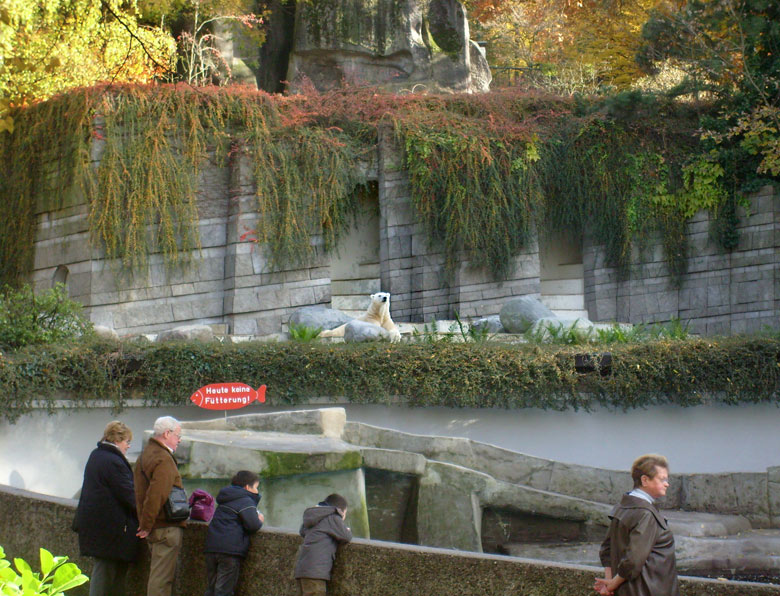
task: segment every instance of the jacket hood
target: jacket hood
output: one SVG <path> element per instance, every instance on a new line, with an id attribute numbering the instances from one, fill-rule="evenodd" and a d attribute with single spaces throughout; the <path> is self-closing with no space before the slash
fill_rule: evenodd
<path id="1" fill-rule="evenodd" d="M 335 514 L 340 516 L 336 508 L 332 506 L 319 506 L 306 509 L 303 515 L 303 526 L 306 528 L 310 528 L 316 526 L 320 521 L 329 516 Z"/>
<path id="2" fill-rule="evenodd" d="M 218 494 L 216 500 L 218 504 L 227 504 L 242 499 L 251 498 L 256 506 L 260 500 L 260 495 L 248 491 L 243 487 L 231 485 L 221 489 Z"/>

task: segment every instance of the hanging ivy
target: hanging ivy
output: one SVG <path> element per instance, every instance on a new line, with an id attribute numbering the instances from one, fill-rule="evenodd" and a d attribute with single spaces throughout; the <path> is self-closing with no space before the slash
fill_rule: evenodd
<path id="1" fill-rule="evenodd" d="M 729 170 L 702 149 L 696 135 L 699 114 L 683 106 L 634 98 L 621 101 L 569 99 L 505 91 L 473 96 L 395 96 L 368 89 L 343 90 L 321 95 L 278 97 L 244 89 L 129 85 L 78 90 L 17 112 L 15 132 L 0 135 L 0 282 L 18 282 L 31 272 L 37 214 L 85 202 L 89 205 L 89 227 L 93 244 L 126 270 L 142 270 L 150 254 L 159 253 L 170 267 L 184 264 L 199 249 L 197 193 L 206 162 L 224 166 L 239 153 L 249 157 L 257 190 L 257 209 L 262 221 L 256 232 L 273 268 L 302 266 L 317 254 L 317 245 L 327 252 L 335 246 L 358 208 L 357 193 L 365 181 L 358 166 L 374 150 L 382 127 L 392 127 L 404 152 L 404 165 L 409 174 L 412 203 L 432 245 L 441 249 L 448 274 L 464 261 L 490 269 L 498 280 L 511 274 L 515 257 L 538 231 L 560 230 L 579 235 L 586 229 L 606 250 L 608 260 L 625 273 L 632 260 L 632 248 L 660 232 L 671 274 L 677 279 L 685 273 L 686 253 L 685 222 L 700 209 L 709 209 L 735 228 L 735 196 Z M 734 232 L 728 229 L 718 232 L 724 239 Z"/>

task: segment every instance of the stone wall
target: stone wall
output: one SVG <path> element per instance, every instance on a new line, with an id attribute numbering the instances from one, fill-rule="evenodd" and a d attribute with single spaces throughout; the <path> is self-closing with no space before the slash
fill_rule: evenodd
<path id="1" fill-rule="evenodd" d="M 769 185 L 751 197 L 749 210 L 739 209 L 739 245 L 730 253 L 723 252 L 711 235 L 713 221 L 707 212 L 700 212 L 688 223 L 687 234 L 689 243 L 688 270 L 679 288 L 673 288 L 659 237 L 644 250 L 634 250 L 634 263 L 626 279 L 620 279 L 617 270 L 605 265 L 604 249 L 585 239 L 584 253 L 586 306 L 593 321 L 616 320 L 635 323 L 663 322 L 675 318 L 690 322 L 690 331 L 705 334 L 733 334 L 759 331 L 766 326 L 777 328 L 780 308 L 780 197 Z"/>
<path id="2" fill-rule="evenodd" d="M 339 550 L 329 591 L 335 596 L 437 594 L 486 596 L 512 594 L 527 596 L 554 596 L 589 593 L 594 579 L 600 570 L 588 567 L 535 562 L 523 559 L 467 553 L 457 551 L 390 544 L 357 539 Z M 89 576 L 92 561 L 78 556 L 77 537 L 70 529 L 76 501 L 52 498 L 0 485 L 0 542 L 9 558 L 22 557 L 38 569 L 38 548 L 45 547 L 54 554 L 70 556 Z M 292 572 L 300 537 L 295 534 L 266 528 L 253 538 L 249 554 L 245 562 L 237 595 L 264 594 L 268 596 L 291 596 L 296 593 Z M 176 595 L 202 594 L 205 584 L 205 569 L 202 554 L 206 525 L 192 521 L 186 530 L 174 591 Z M 761 596 L 777 593 L 777 587 L 751 583 L 682 578 L 680 596 Z M 145 551 L 141 562 L 132 568 L 128 580 L 128 594 L 143 594 L 148 573 L 148 556 Z M 77 596 L 88 593 L 84 588 L 67 593 Z"/>
<path id="3" fill-rule="evenodd" d="M 379 149 L 380 252 L 382 288 L 393 295 L 392 314 L 394 320 L 414 322 L 453 319 L 456 312 L 462 318 L 497 314 L 505 302 L 512 297 L 530 294 L 540 295 L 538 249 L 535 243 L 515 259 L 515 268 L 511 278 L 502 282 L 495 282 L 487 271 L 474 269 L 465 257 L 461 262 L 452 280 L 446 280 L 443 270 L 444 256 L 431 246 L 421 224 L 416 221 L 412 204 L 408 172 L 404 169 L 402 155 L 394 142 L 392 132 L 386 130 L 381 137 Z"/>
<path id="4" fill-rule="evenodd" d="M 235 156 L 226 167 L 204 166 L 198 198 L 199 228 L 202 249 L 193 253 L 189 270 L 168 271 L 160 255 L 150 255 L 148 271 L 134 275 L 124 274 L 89 242 L 87 206 L 75 190 L 60 210 L 44 212 L 39 209 L 32 280 L 38 290 L 48 289 L 55 281 L 66 279 L 71 297 L 83 303 L 92 322 L 113 328 L 121 335 L 158 332 L 176 326 L 198 323 L 217 325 L 220 331 L 238 335 L 263 336 L 281 332 L 296 307 L 331 303 L 331 257 L 322 250 L 322 238 L 313 238 L 316 256 L 309 266 L 271 271 L 262 249 L 243 238 L 246 233 L 264 226 L 256 212 L 251 166 L 247 157 Z M 619 279 L 616 269 L 605 266 L 604 249 L 585 237 L 583 252 L 585 302 L 590 320 L 644 323 L 667 321 L 675 317 L 691 322 L 691 331 L 707 333 L 734 333 L 760 330 L 765 324 L 777 328 L 780 311 L 780 198 L 767 187 L 751 198 L 750 213 L 742 213 L 740 246 L 732 253 L 722 253 L 710 237 L 711 222 L 705 212 L 696 216 L 687 228 L 691 246 L 688 271 L 679 289 L 672 286 L 659 240 L 635 254 L 635 263 L 626 279 Z M 393 294 L 392 315 L 397 322 L 421 322 L 495 315 L 510 297 L 541 294 L 539 247 L 535 241 L 516 260 L 511 278 L 497 283 L 486 270 L 473 269 L 465 256 L 449 281 L 443 274 L 443 256 L 430 242 L 414 215 L 408 173 L 391 130 L 382 130 L 375 157 L 359 165 L 376 184 L 379 211 L 378 249 L 381 289 Z M 100 159 L 100 146 L 97 140 L 93 159 Z"/>

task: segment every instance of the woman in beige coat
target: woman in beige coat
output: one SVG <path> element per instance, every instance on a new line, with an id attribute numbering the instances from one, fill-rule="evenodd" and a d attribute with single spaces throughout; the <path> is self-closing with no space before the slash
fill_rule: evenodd
<path id="1" fill-rule="evenodd" d="M 664 496 L 669 485 L 668 476 L 668 462 L 664 456 L 650 454 L 641 456 L 633 463 L 631 471 L 635 489 L 625 494 L 610 516 L 611 522 L 607 536 L 602 544 L 600 558 L 605 568 L 605 577 L 596 579 L 594 589 L 604 596 L 679 596 L 674 540 L 666 520 L 655 505 L 655 501 Z"/>

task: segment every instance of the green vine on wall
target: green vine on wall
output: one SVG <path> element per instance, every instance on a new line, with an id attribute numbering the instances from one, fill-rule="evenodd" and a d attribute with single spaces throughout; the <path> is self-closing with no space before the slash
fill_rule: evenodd
<path id="1" fill-rule="evenodd" d="M 108 257 L 131 271 L 144 268 L 150 254 L 159 253 L 170 267 L 182 264 L 199 248 L 197 192 L 206 161 L 224 166 L 239 153 L 249 158 L 257 191 L 258 241 L 264 244 L 272 268 L 299 266 L 316 257 L 318 244 L 326 251 L 335 247 L 358 208 L 357 194 L 365 180 L 359 165 L 375 147 L 381 128 L 392 127 L 403 150 L 414 209 L 432 244 L 441 248 L 449 274 L 465 259 L 503 279 L 511 273 L 515 258 L 537 232 L 560 230 L 578 237 L 585 231 L 606 248 L 608 262 L 627 272 L 634 247 L 661 233 L 671 274 L 678 280 L 686 270 L 685 222 L 700 209 L 708 209 L 735 227 L 735 185 L 717 155 L 706 152 L 696 136 L 699 113 L 680 105 L 632 99 L 619 102 L 551 97 L 507 91 L 471 96 L 401 96 L 364 88 L 284 98 L 247 90 L 158 85 L 82 89 L 20 111 L 14 132 L 0 136 L 0 278 L 16 284 L 30 273 L 37 214 L 88 202 L 91 239 Z"/>

